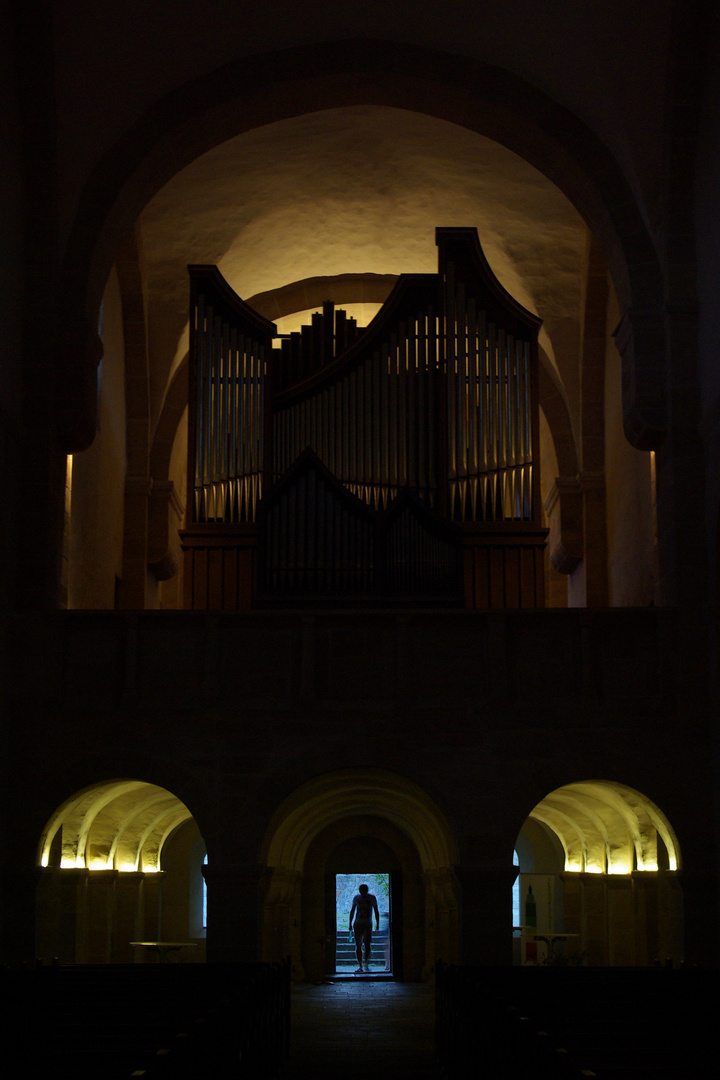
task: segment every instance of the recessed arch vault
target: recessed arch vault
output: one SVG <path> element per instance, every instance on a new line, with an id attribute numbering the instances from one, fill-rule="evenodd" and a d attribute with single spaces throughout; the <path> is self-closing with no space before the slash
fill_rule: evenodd
<path id="1" fill-rule="evenodd" d="M 331 107 L 370 103 L 423 112 L 474 130 L 508 147 L 540 170 L 564 192 L 601 239 L 623 302 L 648 303 L 660 284 L 660 271 L 650 238 L 626 179 L 608 151 L 583 123 L 518 75 L 478 60 L 402 43 L 393 52 L 393 63 L 388 65 L 388 42 L 364 39 L 300 47 L 273 55 L 245 57 L 175 90 L 136 122 L 98 164 L 85 186 L 66 253 L 66 266 L 83 267 L 90 288 L 85 297 L 93 312 L 97 307 L 121 236 L 126 235 L 147 201 L 172 176 L 199 155 L 240 133 L 275 121 Z"/>
<path id="2" fill-rule="evenodd" d="M 565 870 L 585 873 L 629 874 L 635 871 L 653 871 L 659 868 L 658 837 L 667 851 L 668 870 L 680 870 L 680 848 L 672 827 L 662 811 L 647 797 L 626 785 L 611 781 L 596 780 L 571 783 L 550 792 L 531 812 L 529 817 L 550 829 L 560 839 L 565 855 Z"/>
<path id="3" fill-rule="evenodd" d="M 176 796 L 166 789 L 144 781 L 116 779 L 95 784 L 73 795 L 60 806 L 47 824 L 39 845 L 38 862 L 42 867 L 50 867 L 154 873 L 161 870 L 162 849 L 169 836 L 180 826 L 192 818 L 191 812 Z"/>
<path id="4" fill-rule="evenodd" d="M 426 792 L 412 781 L 385 770 L 345 770 L 318 777 L 301 786 L 278 808 L 267 829 L 262 861 L 269 866 L 294 871 L 302 871 L 306 854 L 313 840 L 331 824 L 346 817 L 368 814 L 384 817 L 408 836 L 415 845 L 423 872 L 450 868 L 458 862 L 455 840 L 446 817 Z"/>

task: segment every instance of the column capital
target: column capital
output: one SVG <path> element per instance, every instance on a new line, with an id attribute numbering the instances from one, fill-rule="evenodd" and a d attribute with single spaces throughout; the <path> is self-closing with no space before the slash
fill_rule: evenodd
<path id="1" fill-rule="evenodd" d="M 614 333 L 616 345 L 622 358 L 623 423 L 626 438 L 638 450 L 649 450 L 657 448 L 667 435 L 666 350 L 667 332 L 665 311 L 659 307 L 632 307 L 626 309 Z"/>
<path id="2" fill-rule="evenodd" d="M 575 570 L 583 558 L 584 546 L 583 483 L 579 476 L 572 477 L 556 477 L 544 504 L 550 530 L 548 542 L 551 563 L 556 571 L 562 574 L 569 575 Z"/>
<path id="3" fill-rule="evenodd" d="M 55 396 L 58 438 L 64 452 L 69 455 L 87 449 L 94 440 L 97 425 L 98 366 L 103 356 L 104 346 L 96 326 L 89 320 L 83 317 L 72 318 L 66 311 L 58 328 L 57 337 Z"/>

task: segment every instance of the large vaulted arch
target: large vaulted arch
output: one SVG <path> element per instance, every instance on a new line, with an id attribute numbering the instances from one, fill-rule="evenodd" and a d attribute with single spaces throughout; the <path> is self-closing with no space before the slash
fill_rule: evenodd
<path id="1" fill-rule="evenodd" d="M 631 366 L 651 349 L 658 361 L 662 351 L 662 333 L 657 314 L 661 305 L 660 270 L 641 212 L 619 166 L 599 140 L 575 117 L 517 76 L 482 62 L 412 46 L 391 53 L 386 42 L 364 40 L 294 49 L 285 54 L 244 59 L 174 91 L 144 115 L 100 161 L 85 185 L 63 260 L 62 333 L 64 364 L 87 369 L 96 363 L 95 333 L 96 315 L 109 270 L 141 210 L 165 182 L 201 154 L 244 131 L 321 109 L 370 104 L 419 112 L 460 125 L 499 142 L 536 167 L 569 198 L 598 239 L 610 269 L 623 310 L 644 312 L 640 323 L 630 312 L 620 340 L 623 352 Z M 661 424 L 662 387 L 638 386 L 638 372 L 625 382 L 636 389 L 626 405 L 626 429 L 639 444 L 652 438 L 648 430 Z M 81 420 L 74 425 L 78 433 L 89 431 Z M 638 413 L 634 403 L 643 399 Z"/>
<path id="2" fill-rule="evenodd" d="M 381 814 L 408 835 L 416 847 L 423 870 L 435 870 L 452 866 L 457 860 L 455 842 L 445 816 L 424 791 L 411 781 L 384 771 L 373 770 L 350 770 L 318 777 L 299 788 L 277 811 L 267 830 L 265 846 L 265 859 L 268 865 L 301 871 L 305 855 L 312 840 L 331 823 L 344 817 L 366 813 Z"/>

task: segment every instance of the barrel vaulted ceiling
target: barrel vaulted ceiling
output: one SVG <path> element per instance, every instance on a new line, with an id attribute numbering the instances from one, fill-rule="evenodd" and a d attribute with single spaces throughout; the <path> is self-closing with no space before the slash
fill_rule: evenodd
<path id="1" fill-rule="evenodd" d="M 566 197 L 534 168 L 501 145 L 457 125 L 425 115 L 388 107 L 358 106 L 317 112 L 261 127 L 216 147 L 177 174 L 148 204 L 137 224 L 145 270 L 152 381 L 158 392 L 187 351 L 188 263 L 216 263 L 234 290 L 245 299 L 307 278 L 351 273 L 393 275 L 437 270 L 435 226 L 475 226 L 492 268 L 509 292 L 543 319 L 541 347 L 557 369 L 572 400 L 577 371 L 583 262 L 586 239 L 585 225 Z M 156 415 L 162 401 L 152 402 Z"/>

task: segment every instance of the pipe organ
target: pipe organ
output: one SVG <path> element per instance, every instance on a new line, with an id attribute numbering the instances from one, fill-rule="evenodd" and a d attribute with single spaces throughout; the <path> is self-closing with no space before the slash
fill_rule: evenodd
<path id="1" fill-rule="evenodd" d="M 436 229 L 440 268 L 437 275 L 401 275 L 380 312 L 364 331 L 328 301 L 301 332 L 276 341 L 276 329 L 234 294 L 215 267 L 191 266 L 188 522 L 184 531 L 186 607 L 232 608 L 280 604 L 464 603 L 468 607 L 542 606 L 544 530 L 540 527 L 536 384 L 538 319 L 507 294 L 488 266 L 474 229 Z"/>

